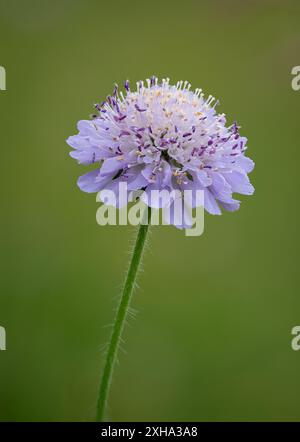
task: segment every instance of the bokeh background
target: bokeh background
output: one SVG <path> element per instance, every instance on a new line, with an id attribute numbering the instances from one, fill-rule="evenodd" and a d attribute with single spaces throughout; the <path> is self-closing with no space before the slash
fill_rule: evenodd
<path id="1" fill-rule="evenodd" d="M 133 227 L 98 227 L 95 218 L 97 206 L 95 196 L 81 193 L 76 186 L 77 177 L 86 170 L 69 157 L 65 139 L 76 132 L 76 120 L 90 117 L 94 103 L 111 92 L 114 82 L 121 84 L 127 77 L 133 82 L 153 74 L 174 80 L 186 79 L 221 100 L 220 111 L 226 112 L 229 122 L 238 121 L 249 140 L 248 154 L 257 162 L 251 179 L 257 190 L 253 197 L 244 197 L 240 212 L 206 217 L 203 237 L 188 237 L 171 227 L 154 227 L 133 304 L 138 313 L 126 329 L 120 363 L 115 372 L 110 400 L 110 419 L 126 421 L 164 421 L 300 420 L 300 353 L 291 350 L 291 329 L 300 323 L 299 268 L 299 125 L 300 93 L 291 89 L 291 68 L 300 64 L 300 1 L 176 0 L 153 1 L 37 0 L 0 0 L 0 64 L 7 70 L 7 91 L 0 91 L 1 133 L 1 273 L 0 324 L 7 330 L 7 351 L 0 351 L 0 419 L 16 421 L 88 421 L 93 419 L 97 388 L 103 362 L 101 346 L 107 342 L 112 319 L 135 231 Z"/>

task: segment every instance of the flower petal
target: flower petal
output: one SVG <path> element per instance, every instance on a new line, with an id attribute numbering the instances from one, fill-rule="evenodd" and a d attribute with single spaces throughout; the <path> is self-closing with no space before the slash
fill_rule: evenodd
<path id="1" fill-rule="evenodd" d="M 81 190 L 89 193 L 96 192 L 102 189 L 102 183 L 98 181 L 98 183 L 96 180 L 99 175 L 99 169 L 97 169 L 90 172 L 89 172 L 82 176 L 80 176 L 77 182 L 78 185 Z"/>
<path id="2" fill-rule="evenodd" d="M 240 172 L 234 171 L 232 171 L 223 175 L 227 182 L 231 185 L 232 191 L 238 193 L 248 195 L 250 195 L 254 193 L 254 188 L 250 182 L 248 176 L 245 174 Z"/>
<path id="3" fill-rule="evenodd" d="M 205 210 L 207 210 L 210 214 L 217 215 L 221 215 L 221 211 L 214 196 L 210 190 L 206 188 L 204 191 L 204 204 Z"/>

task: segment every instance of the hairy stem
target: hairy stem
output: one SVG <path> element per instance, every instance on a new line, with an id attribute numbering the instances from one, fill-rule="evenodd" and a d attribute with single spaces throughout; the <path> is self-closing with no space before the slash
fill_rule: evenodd
<path id="1" fill-rule="evenodd" d="M 104 369 L 101 381 L 97 403 L 97 421 L 104 421 L 107 402 L 114 366 L 118 351 L 119 344 L 128 312 L 133 291 L 138 271 L 142 257 L 150 221 L 150 207 L 147 211 L 148 219 L 148 223 L 145 225 L 140 225 L 130 263 L 117 312 L 114 323 L 105 361 Z"/>

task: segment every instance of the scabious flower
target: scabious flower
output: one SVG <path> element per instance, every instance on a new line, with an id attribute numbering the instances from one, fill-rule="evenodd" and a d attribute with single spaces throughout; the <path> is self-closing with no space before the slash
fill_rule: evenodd
<path id="1" fill-rule="evenodd" d="M 95 105 L 97 113 L 92 119 L 79 121 L 78 126 L 79 133 L 68 138 L 67 142 L 74 150 L 69 154 L 80 163 L 87 165 L 94 164 L 96 168 L 79 178 L 78 185 L 84 192 L 97 192 L 105 188 L 112 190 L 117 194 L 119 182 L 126 182 L 129 191 L 142 190 L 146 192 L 165 189 L 169 191 L 204 190 L 204 209 L 211 214 L 221 214 L 221 208 L 232 212 L 239 208 L 240 202 L 232 197 L 233 193 L 251 195 L 254 190 L 247 175 L 254 167 L 253 161 L 245 156 L 247 138 L 240 135 L 237 123 L 227 127 L 225 115 L 217 113 L 215 109 L 217 103 L 212 96 L 205 98 L 201 88 L 192 93 L 190 83 L 181 81 L 174 85 L 169 85 L 169 79 L 164 79 L 159 83 L 157 77 L 137 82 L 137 90 L 131 90 L 128 80 L 124 83 L 126 94 L 120 93 L 116 84 L 113 94 L 100 104 Z"/>
<path id="2" fill-rule="evenodd" d="M 100 192 L 100 198 L 107 203 L 101 193 L 113 193 L 112 202 L 119 207 L 128 202 L 131 193 L 142 191 L 140 198 L 151 207 L 161 207 L 169 209 L 170 216 L 168 222 L 179 228 L 190 228 L 193 224 L 192 216 L 182 219 L 179 215 L 186 203 L 185 199 L 186 191 L 193 194 L 188 202 L 189 209 L 197 206 L 199 202 L 197 198 L 198 190 L 204 197 L 202 203 L 206 211 L 212 214 L 221 214 L 221 208 L 230 211 L 239 209 L 240 202 L 233 198 L 233 193 L 252 194 L 254 190 L 247 175 L 254 167 L 252 160 L 245 156 L 247 139 L 239 134 L 239 126 L 235 123 L 227 127 L 225 115 L 217 113 L 215 109 L 217 103 L 211 95 L 206 99 L 200 88 L 192 92 L 190 83 L 181 81 L 174 85 L 169 85 L 169 79 L 163 79 L 160 83 L 155 76 L 145 82 L 138 82 L 136 91 L 131 90 L 128 80 L 125 84 L 125 94 L 119 92 L 117 84 L 113 93 L 100 104 L 95 105 L 97 112 L 92 119 L 79 121 L 78 126 L 79 133 L 68 138 L 67 142 L 74 149 L 70 155 L 80 163 L 86 165 L 94 164 L 95 168 L 78 179 L 79 188 L 86 192 L 113 191 L 111 192 Z M 105 418 L 106 408 L 112 376 L 124 325 L 129 313 L 130 303 L 145 245 L 149 224 L 141 222 L 116 314 L 105 360 L 97 401 L 97 420 L 101 421 Z M 153 191 L 175 195 L 165 202 L 161 199 L 152 199 Z M 121 189 L 126 183 L 127 194 L 120 199 Z M 177 213 L 176 205 L 179 201 L 181 207 Z"/>

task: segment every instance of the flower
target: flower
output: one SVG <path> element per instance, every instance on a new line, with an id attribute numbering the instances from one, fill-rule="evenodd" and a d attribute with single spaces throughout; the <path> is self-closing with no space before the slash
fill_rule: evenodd
<path id="1" fill-rule="evenodd" d="M 141 81 L 137 83 L 137 89 L 132 92 L 128 81 L 125 82 L 125 94 L 119 91 L 116 84 L 113 94 L 100 104 L 95 105 L 97 113 L 92 119 L 79 121 L 78 126 L 79 133 L 68 138 L 67 142 L 74 150 L 69 154 L 83 165 L 95 164 L 97 167 L 79 178 L 78 185 L 84 192 L 97 192 L 105 188 L 118 192 L 118 184 L 125 181 L 129 191 L 143 190 L 147 193 L 153 190 L 171 190 L 183 191 L 187 189 L 204 191 L 204 209 L 211 214 L 221 214 L 221 208 L 230 211 L 239 210 L 240 202 L 232 197 L 233 192 L 248 195 L 255 191 L 247 175 L 254 167 L 253 161 L 245 155 L 247 139 L 240 135 L 237 122 L 226 128 L 226 115 L 217 113 L 215 109 L 217 103 L 212 96 L 205 98 L 201 88 L 192 93 L 190 83 L 181 81 L 171 86 L 168 79 L 163 79 L 160 84 L 155 76 L 145 82 Z"/>

